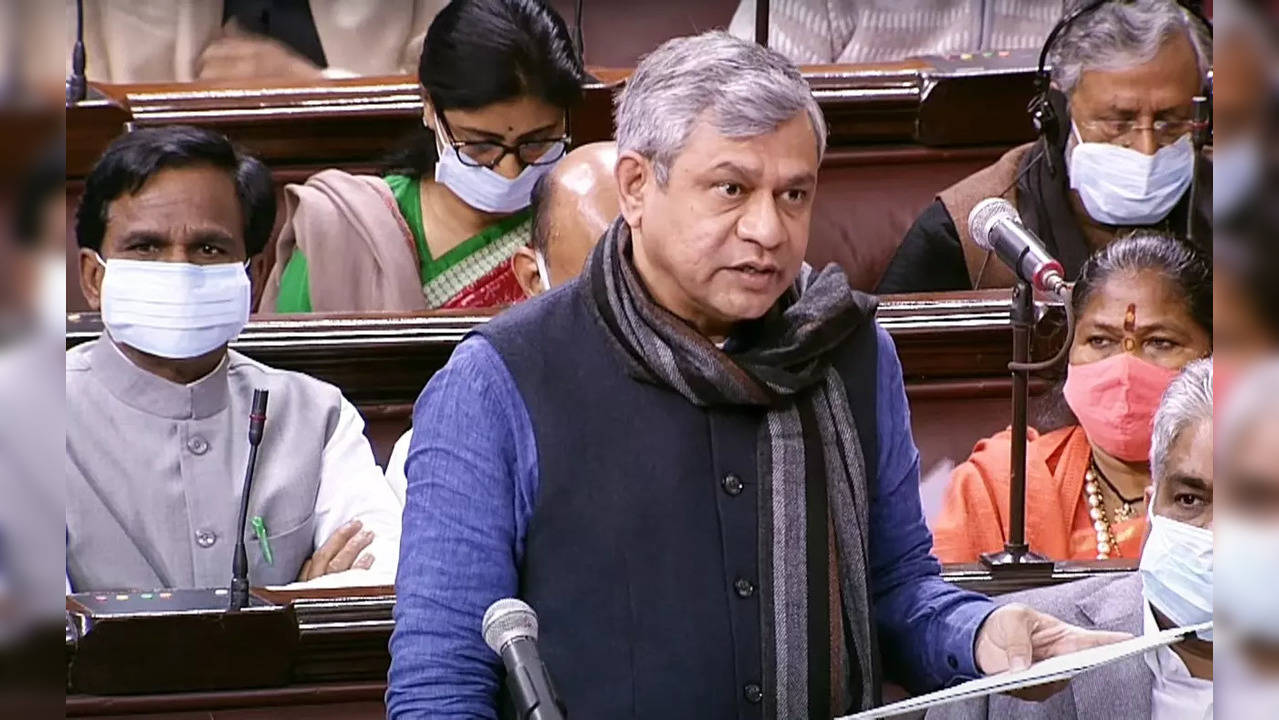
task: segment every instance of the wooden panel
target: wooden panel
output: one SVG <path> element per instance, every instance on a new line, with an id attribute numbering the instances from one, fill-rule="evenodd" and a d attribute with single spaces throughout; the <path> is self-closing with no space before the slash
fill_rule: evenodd
<path id="1" fill-rule="evenodd" d="M 420 127 L 421 100 L 417 83 L 410 75 L 243 87 L 224 84 L 96 85 L 105 99 L 88 101 L 67 110 L 69 179 L 83 178 L 110 139 L 125 128 L 184 123 L 216 128 L 252 150 L 274 168 L 318 168 L 370 162 L 395 147 L 398 139 Z M 953 59 L 934 58 L 887 64 L 806 67 L 803 71 L 828 119 L 832 148 L 890 142 L 942 146 L 982 144 L 1012 145 L 1032 137 L 1024 108 L 1032 92 L 1033 62 L 1028 55 L 1015 54 L 1009 57 L 956 63 Z M 572 113 L 573 136 L 579 144 L 612 137 L 611 99 L 630 71 L 591 68 L 598 82 L 584 86 L 585 102 Z"/>
<path id="2" fill-rule="evenodd" d="M 484 312 L 436 312 L 417 315 L 355 315 L 255 316 L 232 347 L 268 365 L 309 374 L 339 387 L 367 420 L 367 432 L 379 462 L 385 463 L 394 442 L 410 425 L 412 407 L 426 382 L 447 360 L 456 346 L 469 331 L 495 314 L 497 309 Z M 1001 417 L 998 405 L 1010 397 L 1011 383 L 1006 367 L 1011 357 L 1011 332 L 1008 319 L 1009 302 L 1004 291 L 982 291 L 931 296 L 891 296 L 880 305 L 879 320 L 893 337 L 901 360 L 925 473 L 944 461 L 960 462 L 976 440 L 1006 424 L 1006 419 L 973 426 L 949 422 L 946 417 L 980 401 L 983 418 Z M 93 339 L 102 331 L 100 316 L 93 312 L 68 315 L 67 347 Z M 1060 307 L 1047 307 L 1036 344 L 1036 357 L 1047 357 L 1060 343 Z M 1044 383 L 1036 382 L 1031 390 L 1041 392 Z"/>
<path id="3" fill-rule="evenodd" d="M 493 317 L 497 310 L 481 312 L 437 311 L 424 314 L 255 316 L 232 347 L 272 367 L 303 372 L 340 387 L 351 401 L 362 406 L 390 406 L 412 404 L 430 376 L 446 362 L 453 349 L 470 330 Z M 908 393 L 912 398 L 977 396 L 986 397 L 1007 392 L 1011 341 L 1007 292 L 980 291 L 929 296 L 896 295 L 881 302 L 878 320 L 894 338 L 902 362 Z M 96 338 L 102 329 L 100 316 L 94 312 L 68 315 L 67 347 Z M 1041 358 L 1052 348 L 1059 308 L 1049 307 L 1038 344 Z"/>

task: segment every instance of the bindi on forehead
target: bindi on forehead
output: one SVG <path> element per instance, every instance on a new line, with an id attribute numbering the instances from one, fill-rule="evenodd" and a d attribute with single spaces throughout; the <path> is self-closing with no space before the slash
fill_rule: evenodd
<path id="1" fill-rule="evenodd" d="M 1127 307 L 1125 314 L 1123 326 L 1126 335 L 1123 342 L 1126 351 L 1133 351 L 1136 347 L 1136 343 L 1132 333 L 1136 333 L 1137 312 L 1137 305 L 1131 302 Z"/>

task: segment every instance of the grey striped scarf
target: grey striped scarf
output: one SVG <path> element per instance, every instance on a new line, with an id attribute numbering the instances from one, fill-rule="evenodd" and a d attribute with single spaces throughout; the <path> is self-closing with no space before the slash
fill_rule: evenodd
<path id="1" fill-rule="evenodd" d="M 842 699 L 851 698 L 848 671 L 835 678 L 833 698 L 809 686 L 831 687 L 831 679 L 809 670 L 823 666 L 848 669 L 855 662 L 862 708 L 870 707 L 878 691 L 872 656 L 872 629 L 867 574 L 868 505 L 866 471 L 860 443 L 843 381 L 831 365 L 831 353 L 861 325 L 872 321 L 876 300 L 851 289 L 843 272 L 834 266 L 796 283 L 762 319 L 743 324 L 723 351 L 683 321 L 655 303 L 634 272 L 629 226 L 619 217 L 595 249 L 584 270 L 594 309 L 634 378 L 674 390 L 698 407 L 754 406 L 768 409 L 758 437 L 759 518 L 761 615 L 764 667 L 765 718 L 808 718 L 845 710 Z M 809 548 L 808 510 L 815 492 L 824 492 L 828 517 L 811 519 L 826 526 L 824 547 Z M 810 640 L 810 635 L 836 628 L 834 642 L 828 637 Z M 809 566 L 827 567 L 820 578 L 810 578 Z M 824 608 L 824 616 L 810 617 L 810 606 Z M 838 562 L 831 572 L 831 549 Z M 842 609 L 831 610 L 837 598 Z"/>

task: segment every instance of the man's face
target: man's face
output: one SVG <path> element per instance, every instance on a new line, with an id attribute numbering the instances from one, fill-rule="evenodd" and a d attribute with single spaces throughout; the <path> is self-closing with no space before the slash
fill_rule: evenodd
<path id="1" fill-rule="evenodd" d="M 1077 123 L 1082 141 L 1113 143 L 1152 155 L 1161 147 L 1177 140 L 1185 131 L 1159 134 L 1153 129 L 1155 121 L 1186 122 L 1193 118 L 1193 98 L 1201 90 L 1201 76 L 1193 46 L 1185 33 L 1179 33 L 1166 41 L 1153 59 L 1143 64 L 1120 70 L 1093 69 L 1084 71 L 1069 98 L 1070 116 Z"/>
<path id="2" fill-rule="evenodd" d="M 101 248 L 102 259 L 122 259 L 207 265 L 246 262 L 247 256 L 244 235 L 244 221 L 233 178 L 226 170 L 209 166 L 194 166 L 162 170 L 154 175 L 136 193 L 119 197 L 108 205 L 106 229 Z M 100 290 L 105 271 L 90 249 L 80 252 L 81 284 L 91 309 L 98 310 L 101 304 Z"/>
<path id="3" fill-rule="evenodd" d="M 1222 457 L 1223 483 L 1221 494 L 1223 514 L 1267 524 L 1279 524 L 1279 417 L 1273 412 L 1247 425 L 1227 448 Z"/>
<path id="4" fill-rule="evenodd" d="M 769 134 L 741 139 L 724 137 L 705 119 L 697 124 L 670 170 L 667 187 L 660 187 L 648 160 L 627 152 L 619 159 L 617 172 L 623 213 L 633 230 L 636 267 L 656 301 L 709 336 L 725 336 L 736 322 L 761 317 L 795 279 L 805 255 L 819 163 L 816 136 L 807 115 L 801 113 Z"/>
<path id="5" fill-rule="evenodd" d="M 1213 508 L 1213 427 L 1210 419 L 1205 419 L 1183 430 L 1168 450 L 1164 463 L 1164 475 L 1157 484 L 1151 506 L 1155 514 L 1193 526 L 1208 529 L 1212 528 Z"/>

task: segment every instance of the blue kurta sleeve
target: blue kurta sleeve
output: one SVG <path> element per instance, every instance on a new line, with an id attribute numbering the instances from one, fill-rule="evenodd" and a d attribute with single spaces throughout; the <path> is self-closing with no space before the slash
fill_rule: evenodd
<path id="1" fill-rule="evenodd" d="M 459 345 L 447 365 L 432 377 L 415 405 L 411 446 L 406 464 L 407 492 L 396 590 L 395 626 L 390 643 L 392 658 L 387 696 L 389 718 L 495 718 L 500 661 L 481 639 L 481 617 L 492 601 L 517 594 L 518 572 L 526 530 L 537 490 L 536 451 L 529 413 L 505 364 L 487 341 L 474 335 Z"/>
<path id="2" fill-rule="evenodd" d="M 871 582 L 881 646 L 890 677 L 913 691 L 931 690 L 979 675 L 974 656 L 975 633 L 996 605 L 984 596 L 959 589 L 941 579 L 939 562 L 931 555 L 932 537 L 924 518 L 919 493 L 920 457 L 913 438 L 901 367 L 891 336 L 879 327 L 877 401 L 879 453 L 877 490 L 870 511 L 871 533 Z"/>

